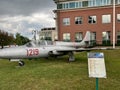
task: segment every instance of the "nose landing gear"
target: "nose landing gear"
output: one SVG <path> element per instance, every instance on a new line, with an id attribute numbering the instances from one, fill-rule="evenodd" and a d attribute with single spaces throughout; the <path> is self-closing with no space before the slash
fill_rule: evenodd
<path id="1" fill-rule="evenodd" d="M 24 66 L 25 63 L 23 63 L 25 62 L 20 60 L 18 63 L 19 63 L 19 66 Z"/>

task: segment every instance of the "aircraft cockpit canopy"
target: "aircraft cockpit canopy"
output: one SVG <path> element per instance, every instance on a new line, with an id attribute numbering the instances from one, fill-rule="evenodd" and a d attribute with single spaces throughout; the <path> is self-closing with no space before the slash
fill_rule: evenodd
<path id="1" fill-rule="evenodd" d="M 40 41 L 32 41 L 26 44 L 27 48 L 28 47 L 41 46 L 53 45 L 53 42 L 52 41 L 48 41 L 42 40 Z"/>

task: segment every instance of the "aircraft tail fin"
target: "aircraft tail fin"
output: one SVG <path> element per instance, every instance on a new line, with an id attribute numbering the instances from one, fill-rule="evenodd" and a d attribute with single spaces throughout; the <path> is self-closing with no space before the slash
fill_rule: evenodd
<path id="1" fill-rule="evenodd" d="M 82 44 L 88 47 L 89 45 L 90 47 L 91 35 L 90 31 L 87 31 L 85 36 L 81 43 Z"/>
<path id="2" fill-rule="evenodd" d="M 90 31 L 87 31 L 85 36 L 83 40 L 84 41 L 90 41 Z"/>

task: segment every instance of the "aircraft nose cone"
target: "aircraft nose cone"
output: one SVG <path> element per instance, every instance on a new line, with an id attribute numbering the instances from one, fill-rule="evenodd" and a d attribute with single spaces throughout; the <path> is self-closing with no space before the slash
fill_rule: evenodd
<path id="1" fill-rule="evenodd" d="M 3 59 L 8 57 L 11 52 L 9 51 L 11 50 L 5 49 L 1 49 L 0 52 L 0 58 L 4 58 Z"/>
<path id="2" fill-rule="evenodd" d="M 9 48 L 1 49 L 0 52 L 0 59 L 12 59 L 10 58 L 14 59 L 18 58 L 22 58 L 26 56 L 26 49 L 22 48 L 18 47 L 20 48 L 17 47 L 15 48 Z"/>
<path id="3" fill-rule="evenodd" d="M 0 50 L 0 58 L 3 58 L 4 56 L 4 51 L 2 50 Z"/>

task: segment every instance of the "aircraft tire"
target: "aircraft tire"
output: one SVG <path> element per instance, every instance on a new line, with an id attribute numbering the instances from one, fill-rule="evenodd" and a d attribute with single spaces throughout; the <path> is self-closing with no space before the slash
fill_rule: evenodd
<path id="1" fill-rule="evenodd" d="M 24 61 L 19 61 L 19 66 L 24 66 L 25 62 L 24 64 Z"/>

